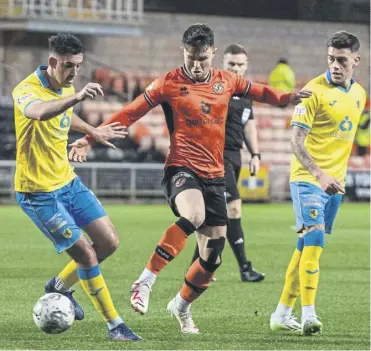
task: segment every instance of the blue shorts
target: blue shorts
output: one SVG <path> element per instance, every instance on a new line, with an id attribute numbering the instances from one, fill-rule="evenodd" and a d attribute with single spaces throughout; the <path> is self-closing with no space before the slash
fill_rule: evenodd
<path id="1" fill-rule="evenodd" d="M 297 232 L 301 232 L 304 227 L 320 224 L 325 225 L 325 231 L 327 234 L 331 234 L 332 227 L 342 199 L 342 194 L 329 195 L 320 188 L 312 184 L 305 182 L 291 182 L 290 187 L 291 195 L 293 203 L 293 207 L 296 215 L 296 228 Z"/>
<path id="2" fill-rule="evenodd" d="M 57 252 L 60 253 L 74 245 L 80 238 L 83 233 L 82 228 L 101 217 L 106 216 L 105 210 L 91 190 L 86 187 L 81 181 L 78 176 L 69 183 L 61 188 L 51 192 L 40 192 L 28 193 L 16 192 L 16 199 L 23 210 L 37 226 L 53 243 Z"/>

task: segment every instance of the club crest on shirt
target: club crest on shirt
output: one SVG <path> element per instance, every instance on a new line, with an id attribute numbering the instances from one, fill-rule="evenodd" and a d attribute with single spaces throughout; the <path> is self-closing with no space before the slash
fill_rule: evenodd
<path id="1" fill-rule="evenodd" d="M 313 209 L 309 211 L 309 216 L 314 219 L 316 219 L 318 215 L 318 211 L 317 209 Z"/>
<path id="2" fill-rule="evenodd" d="M 214 83 L 213 88 L 214 93 L 218 94 L 222 94 L 224 90 L 224 85 L 222 83 L 218 82 L 216 83 Z"/>
<path id="3" fill-rule="evenodd" d="M 201 102 L 201 109 L 204 114 L 209 114 L 211 110 L 211 105 L 202 101 Z"/>

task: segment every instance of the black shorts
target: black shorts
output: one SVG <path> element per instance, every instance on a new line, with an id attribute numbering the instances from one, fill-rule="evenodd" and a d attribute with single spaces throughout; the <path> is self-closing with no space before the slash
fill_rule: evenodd
<path id="1" fill-rule="evenodd" d="M 228 224 L 228 220 L 225 195 L 226 189 L 226 185 L 225 178 L 217 178 L 213 179 L 201 178 L 189 169 L 185 167 L 176 167 L 170 166 L 165 169 L 165 174 L 162 183 L 167 201 L 173 212 L 178 217 L 180 217 L 175 204 L 175 199 L 178 194 L 187 189 L 197 189 L 202 192 L 205 204 L 205 220 L 204 225 L 211 226 L 223 226 Z"/>
<path id="2" fill-rule="evenodd" d="M 226 193 L 227 191 L 226 197 L 227 203 L 228 203 L 234 200 L 240 199 L 240 196 L 237 185 L 240 173 L 241 167 L 241 158 L 240 151 L 225 150 L 224 155 L 225 178 L 226 180 Z"/>

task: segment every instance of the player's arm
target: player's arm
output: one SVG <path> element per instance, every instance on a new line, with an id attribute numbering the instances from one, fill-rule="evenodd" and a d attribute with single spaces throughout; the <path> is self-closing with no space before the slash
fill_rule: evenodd
<path id="1" fill-rule="evenodd" d="M 122 126 L 119 126 L 120 122 L 113 123 L 95 128 L 84 121 L 80 118 L 74 113 L 72 113 L 72 117 L 70 129 L 90 136 L 97 142 L 112 148 L 115 148 L 115 146 L 107 140 L 118 138 L 124 139 L 128 135 L 127 128 Z"/>
<path id="2" fill-rule="evenodd" d="M 251 159 L 249 165 L 251 175 L 255 175 L 259 172 L 260 166 L 260 156 L 258 144 L 258 137 L 256 125 L 256 121 L 253 119 L 249 119 L 246 124 L 244 128 L 244 140 L 245 144 L 251 155 Z"/>
<path id="3" fill-rule="evenodd" d="M 255 101 L 266 103 L 273 105 L 286 105 L 290 103 L 296 105 L 302 101 L 302 99 L 307 98 L 311 96 L 311 91 L 307 90 L 302 90 L 298 92 L 290 93 L 286 93 L 276 89 L 263 84 L 249 82 L 249 81 L 242 77 L 238 76 L 236 82 L 235 94 L 249 99 Z"/>
<path id="4" fill-rule="evenodd" d="M 320 184 L 322 189 L 329 194 L 334 194 L 338 192 L 346 192 L 338 180 L 331 176 L 326 174 L 315 162 L 313 158 L 309 153 L 305 145 L 305 141 L 311 130 L 316 113 L 320 105 L 319 97 L 314 93 L 309 99 L 305 100 L 295 108 L 292 118 L 291 124 L 292 128 L 291 147 L 293 153 L 297 159 L 301 164 L 311 175 L 317 179 Z"/>
<path id="5" fill-rule="evenodd" d="M 143 94 L 139 95 L 136 99 L 115 113 L 99 126 L 101 127 L 117 122 L 122 126 L 127 128 L 144 116 L 153 108 L 163 101 L 163 87 L 164 83 L 163 79 L 156 79 L 146 90 Z M 94 139 L 89 135 L 70 144 L 72 148 L 69 154 L 69 159 L 75 161 L 84 161 L 88 152 L 89 152 L 94 144 Z"/>
<path id="6" fill-rule="evenodd" d="M 88 98 L 93 99 L 99 95 L 103 95 L 102 87 L 96 83 L 88 83 L 81 91 L 70 96 L 64 98 L 45 101 L 36 97 L 35 96 L 35 100 L 31 101 L 24 110 L 24 115 L 29 118 L 40 121 L 44 121 L 55 117 L 61 114 L 78 103 Z"/>

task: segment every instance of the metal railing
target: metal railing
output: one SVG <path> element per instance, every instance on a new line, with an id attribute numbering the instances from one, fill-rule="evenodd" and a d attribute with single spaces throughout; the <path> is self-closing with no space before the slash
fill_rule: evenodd
<path id="1" fill-rule="evenodd" d="M 138 198 L 142 197 L 151 198 L 163 198 L 163 190 L 161 187 L 161 182 L 163 175 L 163 164 L 139 163 L 100 163 L 90 162 L 85 164 L 73 163 L 75 171 L 82 180 L 97 196 L 108 197 L 123 197 L 134 201 Z M 0 160 L 0 195 L 15 199 L 14 186 L 14 178 L 16 163 L 13 161 Z"/>
<path id="2" fill-rule="evenodd" d="M 143 15 L 143 0 L 0 0 L 0 17 L 11 18 L 54 20 L 86 21 L 101 22 L 105 22 L 126 23 L 130 22 L 137 23 L 142 21 Z"/>

